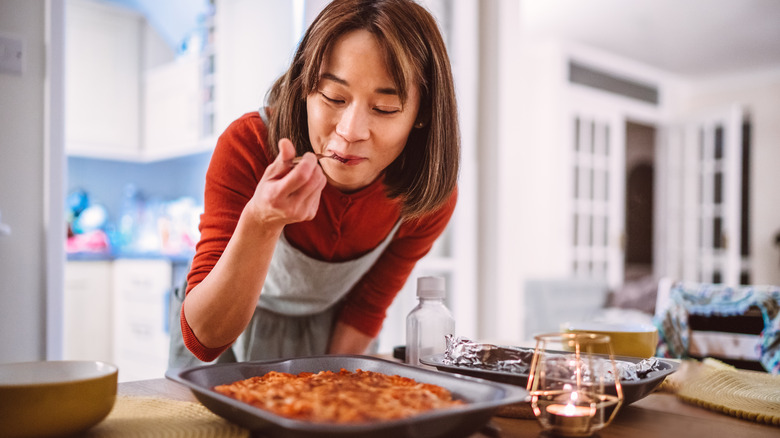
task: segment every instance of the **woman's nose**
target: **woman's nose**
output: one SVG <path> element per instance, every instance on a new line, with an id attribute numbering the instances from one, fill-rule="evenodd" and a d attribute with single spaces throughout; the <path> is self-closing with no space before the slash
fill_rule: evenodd
<path id="1" fill-rule="evenodd" d="M 342 113 L 339 121 L 336 127 L 336 133 L 347 141 L 350 142 L 354 142 L 368 139 L 369 131 L 367 114 L 359 109 L 356 105 L 349 105 Z"/>

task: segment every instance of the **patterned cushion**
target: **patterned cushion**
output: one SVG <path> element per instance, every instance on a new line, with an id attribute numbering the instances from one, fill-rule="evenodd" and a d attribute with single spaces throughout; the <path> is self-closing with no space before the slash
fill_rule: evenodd
<path id="1" fill-rule="evenodd" d="M 733 287 L 717 284 L 677 282 L 671 286 L 666 304 L 656 315 L 654 321 L 659 330 L 659 344 L 658 355 L 681 358 L 714 357 L 739 366 L 746 362 L 755 361 L 766 370 L 774 374 L 780 373 L 780 286 L 745 286 Z"/>

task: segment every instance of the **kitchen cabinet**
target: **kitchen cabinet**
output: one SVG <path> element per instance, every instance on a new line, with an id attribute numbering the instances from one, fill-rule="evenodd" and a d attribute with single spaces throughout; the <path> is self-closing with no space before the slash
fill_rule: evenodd
<path id="1" fill-rule="evenodd" d="M 148 160 L 162 159 L 204 151 L 214 147 L 215 141 L 211 136 L 203 136 L 204 108 L 201 87 L 201 74 L 203 61 L 200 56 L 188 55 L 151 69 L 144 73 L 143 136 L 143 156 Z"/>
<path id="2" fill-rule="evenodd" d="M 197 153 L 213 148 L 215 142 L 209 130 L 202 125 L 214 123 L 201 115 L 213 96 L 212 90 L 205 99 L 204 88 L 214 81 L 205 84 L 204 56 L 198 53 L 190 53 L 177 58 L 174 52 L 139 12 L 121 6 L 90 0 L 69 0 L 67 4 L 65 81 L 66 99 L 65 107 L 66 153 L 71 156 L 139 162 L 149 162 Z"/>
<path id="3" fill-rule="evenodd" d="M 112 261 L 80 261 L 67 263 L 64 282 L 63 339 L 63 360 L 99 360 L 114 363 L 112 347 L 113 330 L 111 325 L 112 317 Z"/>
<path id="4" fill-rule="evenodd" d="M 67 3 L 65 57 L 65 114 L 66 150 L 68 154 L 85 156 L 112 157 L 133 156 L 140 148 L 140 95 L 143 18 L 139 13 L 116 6 L 84 0 L 71 0 Z"/>
<path id="5" fill-rule="evenodd" d="M 169 301 L 174 277 L 179 278 L 183 273 L 176 274 L 182 267 L 166 259 L 120 259 L 111 260 L 70 261 L 66 263 L 65 274 L 63 337 L 63 360 L 100 360 L 115 364 L 119 369 L 119 380 L 124 381 L 163 377 L 167 368 L 169 345 Z"/>
<path id="6" fill-rule="evenodd" d="M 161 259 L 118 259 L 113 262 L 113 351 L 115 362 L 119 368 L 119 379 L 124 381 L 163 377 L 168 365 L 169 341 L 168 319 L 169 302 L 172 285 L 172 267 L 169 261 Z"/>

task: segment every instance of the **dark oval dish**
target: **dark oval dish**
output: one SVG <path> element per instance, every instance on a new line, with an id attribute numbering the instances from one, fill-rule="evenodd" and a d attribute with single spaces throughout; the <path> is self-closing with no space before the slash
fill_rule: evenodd
<path id="1" fill-rule="evenodd" d="M 441 371 L 475 377 L 496 382 L 518 386 L 523 388 L 527 387 L 528 373 L 514 373 L 506 371 L 499 371 L 459 365 L 451 365 L 444 363 L 444 354 L 438 354 L 421 358 L 422 363 L 436 368 Z M 667 376 L 675 372 L 680 367 L 678 362 L 659 358 L 659 370 L 650 372 L 647 376 L 636 381 L 621 381 L 624 398 L 623 402 L 624 406 L 644 398 L 659 386 Z M 635 363 L 643 359 L 631 357 L 618 356 L 614 359 Z"/>

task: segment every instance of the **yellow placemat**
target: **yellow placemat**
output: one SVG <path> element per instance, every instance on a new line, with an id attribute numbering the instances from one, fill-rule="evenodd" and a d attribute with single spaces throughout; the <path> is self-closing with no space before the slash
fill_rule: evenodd
<path id="1" fill-rule="evenodd" d="M 118 396 L 113 409 L 103 421 L 88 431 L 86 437 L 178 437 L 219 438 L 250 437 L 249 431 L 231 423 L 216 415 L 200 404 L 189 402 L 146 397 L 126 396 Z"/>
<path id="2" fill-rule="evenodd" d="M 757 422 L 780 426 L 780 376 L 755 371 L 739 370 L 726 366 L 720 366 L 709 364 L 705 361 L 702 371 L 694 376 L 688 381 L 680 384 L 677 395 L 683 401 L 733 416 Z"/>

